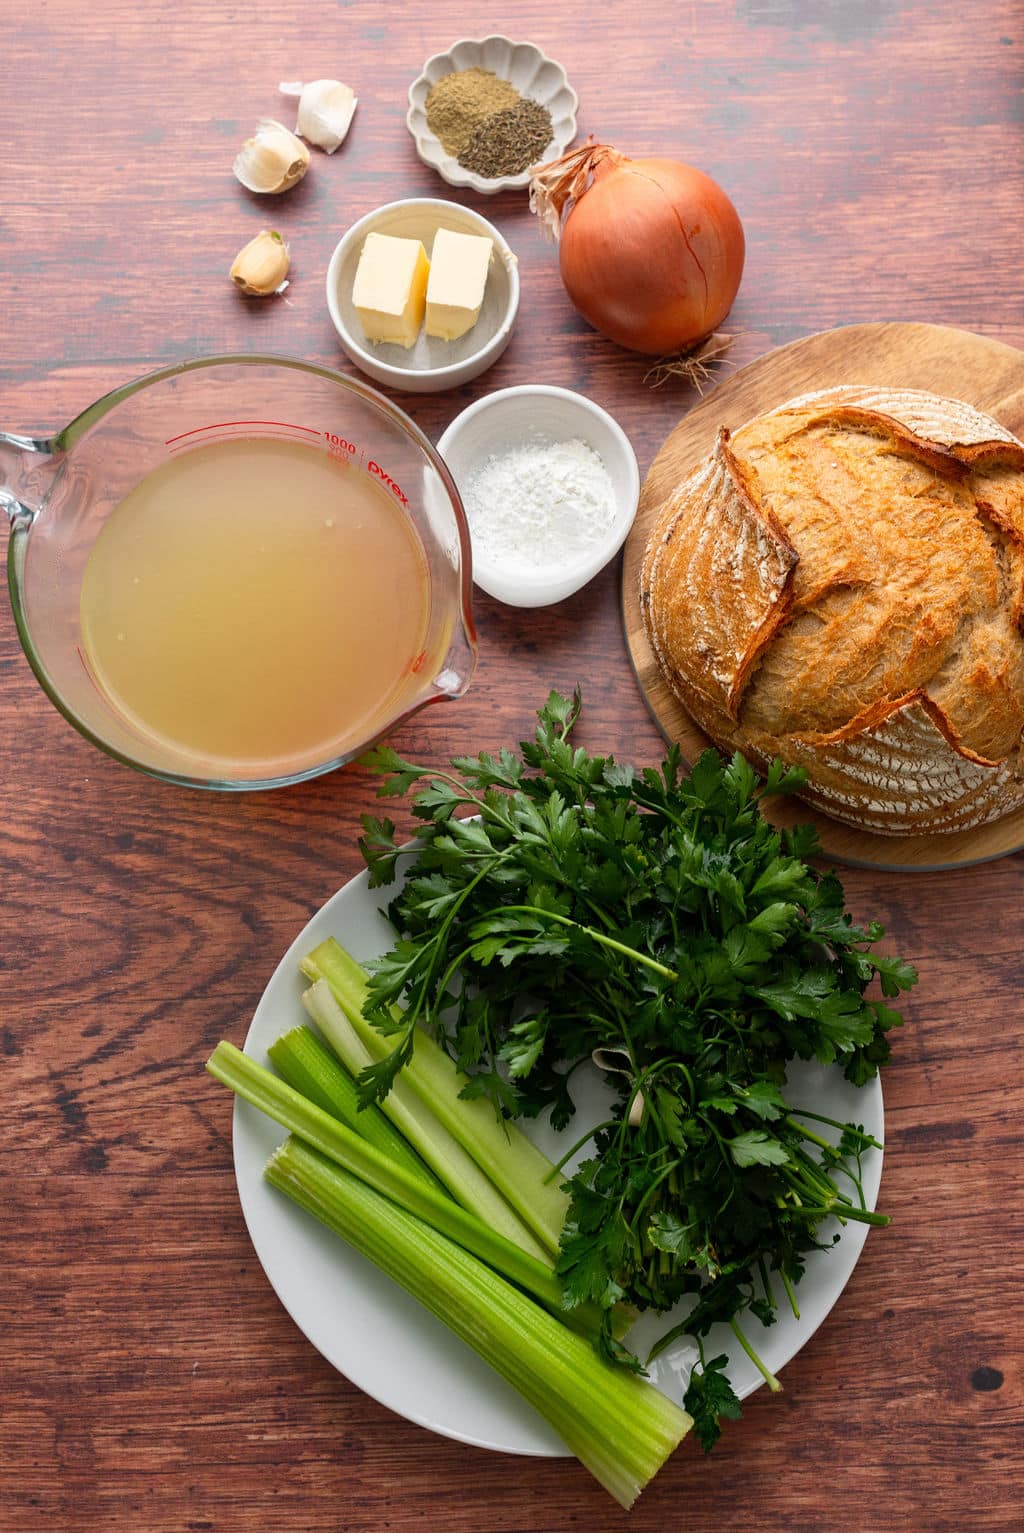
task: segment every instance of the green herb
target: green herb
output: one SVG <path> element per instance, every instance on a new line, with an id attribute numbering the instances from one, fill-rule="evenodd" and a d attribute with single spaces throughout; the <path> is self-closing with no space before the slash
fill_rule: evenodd
<path id="1" fill-rule="evenodd" d="M 890 1057 L 888 1033 L 902 1018 L 886 1003 L 917 980 L 910 964 L 873 952 L 883 928 L 852 921 L 837 877 L 808 864 L 818 845 L 809 827 L 778 832 L 760 814 L 763 799 L 801 787 L 804 773 L 775 762 L 762 784 L 740 754 L 728 762 L 709 750 L 684 777 L 676 747 L 656 772 L 589 755 L 570 740 L 581 708 L 578 691 L 572 700 L 551 693 L 533 739 L 513 751 L 455 760 L 452 774 L 417 766 L 384 746 L 367 759 L 384 776 L 380 796 L 408 793 L 424 829 L 411 852 L 396 846 L 393 822 L 366 816 L 361 844 L 373 888 L 392 882 L 401 858 L 406 881 L 388 909 L 399 939 L 372 969 L 365 1015 L 391 1038 L 391 1051 L 362 1076 L 368 1095 L 383 1100 L 422 1026 L 440 1042 L 469 1079 L 462 1096 L 490 1100 L 497 1115 L 550 1113 L 557 1128 L 572 1117 L 571 1073 L 598 1048 L 622 1060 L 614 1116 L 580 1142 L 592 1150 L 567 1182 L 571 1200 L 557 1261 L 567 1303 L 629 1304 L 663 1311 L 688 1295 L 694 1308 L 654 1351 L 684 1332 L 702 1342 L 714 1323 L 726 1322 L 770 1383 L 775 1384 L 738 1324 L 747 1310 L 768 1325 L 776 1316 L 770 1277 L 777 1273 L 792 1305 L 807 1253 L 822 1244 L 818 1226 L 829 1216 L 882 1225 L 887 1219 L 864 1208 L 858 1157 L 876 1142 L 854 1125 L 830 1125 L 841 1137 L 836 1149 L 785 1098 L 786 1066 L 794 1058 L 838 1065 L 853 1084 L 863 1086 Z M 716 1359 L 690 1381 L 705 1444 L 739 1406 Z"/>
<path id="2" fill-rule="evenodd" d="M 741 1414 L 740 1404 L 724 1371 L 728 1360 L 724 1353 L 693 1370 L 684 1398 L 684 1406 L 693 1418 L 693 1429 L 705 1452 L 709 1452 L 720 1435 L 720 1419 L 738 1419 Z"/>

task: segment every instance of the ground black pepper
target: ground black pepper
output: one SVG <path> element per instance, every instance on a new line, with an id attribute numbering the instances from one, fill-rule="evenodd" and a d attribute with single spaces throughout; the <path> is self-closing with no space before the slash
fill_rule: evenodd
<path id="1" fill-rule="evenodd" d="M 514 105 L 486 117 L 475 129 L 465 148 L 458 154 L 458 161 L 464 168 L 490 179 L 519 174 L 538 161 L 551 143 L 553 130 L 550 112 L 532 99 L 522 98 Z"/>

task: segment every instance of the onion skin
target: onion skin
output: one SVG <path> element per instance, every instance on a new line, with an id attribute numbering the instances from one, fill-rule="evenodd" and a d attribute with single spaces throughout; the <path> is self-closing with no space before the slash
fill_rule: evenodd
<path id="1" fill-rule="evenodd" d="M 648 355 L 663 355 L 697 345 L 715 330 L 731 309 L 742 278 L 745 250 L 743 228 L 732 202 L 713 179 L 692 166 L 664 159 L 631 160 L 611 154 L 593 166 L 593 180 L 573 204 L 560 233 L 560 266 L 563 283 L 573 304 L 589 324 L 622 347 Z"/>

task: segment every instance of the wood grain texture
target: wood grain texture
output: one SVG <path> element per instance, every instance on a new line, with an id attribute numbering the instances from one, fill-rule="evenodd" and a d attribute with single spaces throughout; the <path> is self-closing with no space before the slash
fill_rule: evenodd
<path id="1" fill-rule="evenodd" d="M 742 368 L 681 420 L 656 455 L 642 486 L 637 516 L 624 550 L 622 596 L 626 640 L 638 683 L 655 720 L 667 740 L 678 740 L 690 762 L 712 743 L 690 717 L 666 681 L 649 642 L 640 610 L 640 571 L 649 536 L 682 482 L 710 453 L 720 426 L 735 431 L 753 418 L 805 393 L 847 384 L 943 391 L 980 409 L 1017 434 L 1024 428 L 1024 353 L 995 340 L 943 325 L 888 323 L 844 327 L 789 343 Z M 814 823 L 826 854 L 848 862 L 895 870 L 954 866 L 1006 855 L 1024 847 L 1024 811 L 1017 811 L 987 825 L 947 835 L 883 836 L 841 823 L 796 800 L 772 805 L 771 816 L 778 824 Z"/>
<path id="2" fill-rule="evenodd" d="M 0 1438 L 0 1533 L 384 1533 L 716 1528 L 766 1533 L 1011 1533 L 1024 1503 L 1024 1343 L 1020 1318 L 1022 858 L 913 876 L 850 868 L 842 875 L 855 913 L 876 916 L 921 972 L 885 1083 L 888 1149 L 881 1197 L 895 1224 L 872 1236 L 840 1305 L 785 1372 L 782 1397 L 755 1396 L 710 1460 L 686 1443 L 627 1519 L 575 1464 L 492 1455 L 428 1435 L 365 1398 L 317 1357 L 279 1305 L 251 1252 L 231 1174 L 230 1104 L 201 1066 L 219 1036 L 241 1041 L 266 978 L 306 918 L 358 867 L 358 815 L 373 807 L 373 783 L 359 767 L 281 793 L 221 798 L 162 787 L 99 756 L 61 720 L 32 681 L 6 603 L 0 606 L 0 1045 L 5 1104 L 0 1196 L 5 1327 Z M 375 204 L 407 194 L 453 196 L 494 218 L 520 257 L 524 303 L 512 345 L 489 375 L 448 396 L 397 398 L 434 441 L 457 410 L 489 389 L 531 380 L 578 388 L 612 411 L 632 438 L 643 470 L 698 397 L 682 385 L 646 386 L 647 362 L 607 344 L 574 315 L 524 197 L 452 193 L 418 162 L 404 125 L 405 91 L 427 57 L 462 36 L 501 30 L 535 41 L 565 64 L 581 99 L 580 128 L 633 153 L 681 155 L 721 179 L 744 219 L 750 253 L 719 381 L 782 344 L 845 324 L 912 321 L 958 327 L 1024 349 L 1021 9 L 1009 0 L 940 8 L 921 0 L 741 0 L 654 7 L 525 1 L 514 8 L 421 0 L 281 0 L 270 11 L 43 0 L 6 11 L 2 55 L 2 425 L 25 431 L 57 428 L 104 391 L 165 362 L 217 352 L 275 350 L 352 370 L 335 345 L 322 293 L 327 261 L 341 231 Z M 409 722 L 394 743 L 428 761 L 522 739 L 548 689 L 584 685 L 583 744 L 649 764 L 663 747 L 634 679 L 619 612 L 620 569 L 610 568 L 567 604 L 532 614 L 477 600 L 482 663 L 468 696 Z M 229 174 L 232 155 L 260 116 L 282 112 L 277 81 L 338 74 L 361 99 L 346 146 L 272 206 L 244 192 Z M 226 278 L 235 251 L 266 225 L 292 240 L 292 286 L 273 304 L 241 300 Z"/>

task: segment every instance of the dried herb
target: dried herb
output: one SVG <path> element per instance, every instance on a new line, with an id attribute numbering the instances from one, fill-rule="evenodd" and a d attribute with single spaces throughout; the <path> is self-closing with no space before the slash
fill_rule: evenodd
<path id="1" fill-rule="evenodd" d="M 470 68 L 444 76 L 433 85 L 426 99 L 426 114 L 428 126 L 439 140 L 447 154 L 457 157 L 465 150 L 479 126 L 487 119 L 521 101 L 520 93 L 510 82 L 495 75 L 492 71 Z"/>
<path id="2" fill-rule="evenodd" d="M 477 126 L 465 149 L 458 156 L 460 164 L 466 169 L 491 179 L 520 173 L 538 161 L 551 143 L 553 131 L 551 114 L 536 101 L 522 97 L 515 105 L 489 116 Z"/>

